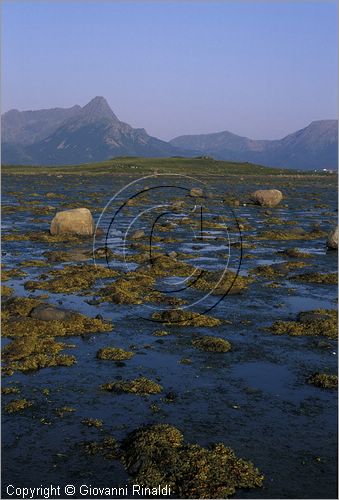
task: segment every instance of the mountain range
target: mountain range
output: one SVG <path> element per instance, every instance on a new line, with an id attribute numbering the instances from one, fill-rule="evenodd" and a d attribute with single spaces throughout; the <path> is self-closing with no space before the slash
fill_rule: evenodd
<path id="1" fill-rule="evenodd" d="M 2 164 L 13 164 L 32 165 L 36 164 L 57 165 L 76 164 L 106 160 L 113 157 L 122 156 L 162 157 L 179 156 L 211 156 L 216 159 L 235 161 L 245 161 L 272 166 L 305 169 L 336 169 L 338 160 L 338 120 L 313 121 L 310 125 L 279 140 L 255 140 L 233 134 L 227 131 L 209 134 L 179 136 L 168 142 L 152 137 L 142 128 L 134 128 L 119 120 L 103 97 L 96 97 L 83 107 L 76 105 L 70 108 L 57 108 L 29 111 L 10 110 L 1 116 L 2 139 Z"/>

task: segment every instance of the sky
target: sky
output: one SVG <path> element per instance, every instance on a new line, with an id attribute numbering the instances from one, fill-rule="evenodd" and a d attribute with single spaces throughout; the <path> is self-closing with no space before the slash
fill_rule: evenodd
<path id="1" fill-rule="evenodd" d="M 84 105 L 96 95 L 104 96 L 119 119 L 135 127 L 145 128 L 149 134 L 165 140 L 184 134 L 208 133 L 226 130 L 256 139 L 280 138 L 307 125 L 313 120 L 337 118 L 337 1 L 295 1 L 179 2 L 163 1 L 143 2 L 27 1 L 3 0 L 2 5 L 1 110 L 17 109 L 21 110 Z"/>

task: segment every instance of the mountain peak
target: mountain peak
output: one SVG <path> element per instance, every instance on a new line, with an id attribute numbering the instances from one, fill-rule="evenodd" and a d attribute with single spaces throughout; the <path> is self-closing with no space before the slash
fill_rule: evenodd
<path id="1" fill-rule="evenodd" d="M 104 97 L 100 96 L 96 96 L 88 103 L 81 109 L 81 114 L 86 116 L 92 119 L 96 119 L 107 118 L 115 121 L 119 121 L 115 114 L 114 114 L 107 101 Z"/>

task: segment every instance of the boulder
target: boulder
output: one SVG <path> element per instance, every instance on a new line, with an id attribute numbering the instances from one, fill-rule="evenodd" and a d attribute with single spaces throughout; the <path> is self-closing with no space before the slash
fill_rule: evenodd
<path id="1" fill-rule="evenodd" d="M 75 234 L 81 236 L 93 236 L 95 229 L 94 222 L 90 211 L 86 208 L 77 208 L 75 209 L 67 210 L 65 211 L 57 212 L 51 223 L 50 230 L 51 235 L 66 234 Z"/>
<path id="2" fill-rule="evenodd" d="M 145 237 L 145 232 L 142 230 L 137 230 L 131 235 L 131 239 L 137 240 L 135 239 L 141 239 Z"/>
<path id="3" fill-rule="evenodd" d="M 62 321 L 69 317 L 71 313 L 70 311 L 67 311 L 48 304 L 41 304 L 32 309 L 30 316 L 35 319 L 46 321 Z"/>
<path id="4" fill-rule="evenodd" d="M 330 232 L 328 236 L 327 243 L 327 247 L 330 249 L 338 249 L 338 226 Z"/>
<path id="5" fill-rule="evenodd" d="M 203 195 L 203 190 L 199 188 L 192 188 L 190 191 L 190 196 L 193 197 L 202 197 Z"/>
<path id="6" fill-rule="evenodd" d="M 274 189 L 269 189 L 271 190 L 258 190 L 251 194 L 251 200 L 255 203 L 261 206 L 268 207 L 274 207 L 280 203 L 283 198 L 282 192 L 278 190 Z"/>

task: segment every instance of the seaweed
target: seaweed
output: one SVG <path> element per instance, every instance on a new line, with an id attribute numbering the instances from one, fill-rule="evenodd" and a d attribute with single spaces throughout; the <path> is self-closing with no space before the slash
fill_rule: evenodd
<path id="1" fill-rule="evenodd" d="M 312 273 L 307 273 L 296 275 L 291 276 L 290 279 L 293 280 L 305 283 L 310 283 L 321 284 L 334 285 L 338 284 L 338 277 L 337 273 L 321 273 L 316 272 Z"/>
<path id="2" fill-rule="evenodd" d="M 66 266 L 61 269 L 52 270 L 49 274 L 50 279 L 44 280 L 45 275 L 40 276 L 40 281 L 27 281 L 25 284 L 25 289 L 32 290 L 38 289 L 45 290 L 55 293 L 71 293 L 79 291 L 85 291 L 92 287 L 97 279 L 111 278 L 115 278 L 119 273 L 106 267 L 87 264 L 82 264 L 80 265 L 72 265 Z"/>
<path id="3" fill-rule="evenodd" d="M 6 404 L 5 407 L 5 412 L 9 414 L 14 413 L 20 412 L 32 406 L 34 402 L 24 399 L 16 399 L 18 400 L 13 400 Z"/>
<path id="4" fill-rule="evenodd" d="M 118 444 L 116 440 L 111 436 L 106 436 L 100 441 L 89 441 L 81 443 L 81 446 L 85 453 L 92 456 L 100 453 L 107 459 L 113 459 L 117 458 L 118 454 Z"/>
<path id="5" fill-rule="evenodd" d="M 307 264 L 303 262 L 296 262 L 286 262 L 278 264 L 266 265 L 260 265 L 250 271 L 250 274 L 252 274 L 263 277 L 267 279 L 271 279 L 282 276 L 286 276 L 292 270 L 305 267 Z"/>
<path id="6" fill-rule="evenodd" d="M 338 384 L 338 376 L 324 373 L 320 373 L 318 372 L 313 374 L 309 377 L 307 381 L 308 383 L 320 388 L 328 389 L 332 389 L 337 388 Z"/>
<path id="7" fill-rule="evenodd" d="M 156 312 L 152 314 L 152 319 L 163 323 L 167 325 L 174 324 L 180 326 L 207 327 L 213 327 L 221 325 L 221 320 L 204 314 L 200 314 L 196 312 L 186 311 L 179 309 L 174 309 L 160 312 Z"/>
<path id="8" fill-rule="evenodd" d="M 333 310 L 317 309 L 319 310 L 309 311 L 304 313 L 300 313 L 297 321 L 275 321 L 268 330 L 277 335 L 304 336 L 324 336 L 333 339 L 337 338 L 337 312 Z"/>
<path id="9" fill-rule="evenodd" d="M 110 392 L 119 393 L 128 393 L 140 395 L 159 394 L 163 389 L 161 385 L 148 379 L 145 377 L 141 377 L 139 378 L 125 381 L 109 382 L 101 385 L 101 389 Z"/>
<path id="10" fill-rule="evenodd" d="M 203 351 L 210 352 L 228 352 L 231 348 L 231 343 L 219 337 L 207 336 L 195 335 L 192 340 L 192 345 L 196 348 Z"/>
<path id="11" fill-rule="evenodd" d="M 119 304 L 141 304 L 146 301 L 158 301 L 162 295 L 158 292 L 151 291 L 156 281 L 151 275 L 137 271 L 127 273 L 122 277 L 100 289 L 98 292 L 102 300 Z"/>
<path id="12" fill-rule="evenodd" d="M 163 484 L 169 485 L 173 494 L 178 498 L 224 498 L 233 495 L 237 489 L 246 488 L 254 488 L 262 486 L 264 478 L 252 463 L 236 457 L 235 452 L 221 443 L 215 444 L 208 448 L 201 447 L 197 444 L 185 444 L 182 433 L 176 428 L 167 424 L 156 424 L 139 428 L 128 435 L 121 445 L 122 460 L 136 484 L 141 484 L 151 488 Z"/>
<path id="13" fill-rule="evenodd" d="M 98 359 L 105 360 L 122 361 L 127 360 L 133 357 L 134 353 L 130 351 L 126 351 L 120 348 L 112 347 L 106 347 L 98 350 L 96 356 Z"/>
<path id="14" fill-rule="evenodd" d="M 41 304 L 41 300 L 15 297 L 10 299 L 3 304 L 2 317 L 2 334 L 13 340 L 3 349 L 4 371 L 9 375 L 18 370 L 24 372 L 57 366 L 72 366 L 76 361 L 75 357 L 67 354 L 59 354 L 62 350 L 69 346 L 61 342 L 56 342 L 55 337 L 72 336 L 110 331 L 113 325 L 98 318 L 91 318 L 71 310 L 64 320 L 56 320 L 46 321 L 34 318 L 28 315 L 36 306 Z"/>
<path id="15" fill-rule="evenodd" d="M 298 258 L 302 259 L 305 258 L 309 258 L 313 256 L 310 253 L 301 251 L 299 249 L 295 248 L 289 248 L 281 251 L 279 251 L 276 253 L 292 258 Z"/>
<path id="16" fill-rule="evenodd" d="M 1 285 L 1 296 L 2 298 L 6 298 L 10 297 L 13 293 L 13 289 L 5 285 Z"/>
<path id="17" fill-rule="evenodd" d="M 239 294 L 246 290 L 249 284 L 253 282 L 251 278 L 242 276 L 232 271 L 227 270 L 226 273 L 206 271 L 202 271 L 200 276 L 197 278 L 192 278 L 191 286 L 196 289 L 217 295 L 232 294 Z"/>
<path id="18" fill-rule="evenodd" d="M 20 393 L 20 389 L 17 387 L 13 386 L 9 386 L 7 387 L 2 387 L 1 390 L 1 394 L 4 395 L 14 394 L 18 394 Z"/>
<path id="19" fill-rule="evenodd" d="M 61 418 L 62 418 L 66 415 L 68 415 L 74 413 L 76 410 L 72 407 L 68 406 L 65 406 L 55 409 L 55 413 Z"/>
<path id="20" fill-rule="evenodd" d="M 103 425 L 103 424 L 102 420 L 89 417 L 81 420 L 81 423 L 89 427 L 94 427 L 98 429 L 101 429 Z"/>

